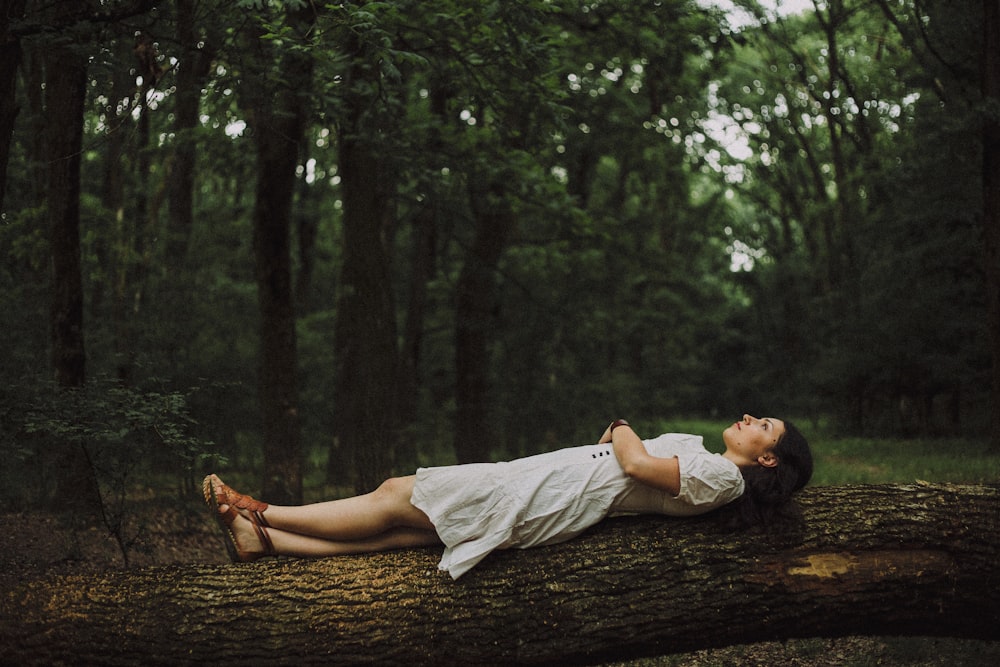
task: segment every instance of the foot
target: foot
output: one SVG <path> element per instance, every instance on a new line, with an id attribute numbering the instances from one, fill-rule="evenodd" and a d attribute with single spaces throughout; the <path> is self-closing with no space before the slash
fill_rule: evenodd
<path id="1" fill-rule="evenodd" d="M 208 475 L 203 482 L 203 491 L 206 503 L 223 532 L 226 548 L 232 562 L 249 562 L 266 555 L 278 555 L 265 529 L 266 522 L 262 523 L 256 520 L 262 510 L 244 509 L 250 516 L 244 516 L 236 505 L 227 502 L 228 498 L 219 495 L 229 489 L 214 475 Z M 260 503 L 247 496 L 233 493 L 238 497 L 248 499 L 266 508 L 266 504 Z"/>
<path id="2" fill-rule="evenodd" d="M 203 491 L 206 503 L 211 503 L 213 497 L 220 508 L 224 505 L 232 506 L 237 513 L 254 523 L 263 527 L 270 527 L 262 513 L 268 508 L 268 504 L 236 491 L 227 485 L 216 474 L 210 474 L 203 481 Z"/>
<path id="3" fill-rule="evenodd" d="M 253 524 L 251 520 L 236 512 L 229 512 L 231 506 L 227 504 L 218 505 L 220 515 L 224 517 L 229 516 L 231 520 L 226 521 L 229 533 L 234 545 L 238 560 L 242 562 L 249 562 L 266 555 L 273 555 L 273 549 L 268 538 L 265 545 L 266 535 L 262 532 L 263 528 Z"/>

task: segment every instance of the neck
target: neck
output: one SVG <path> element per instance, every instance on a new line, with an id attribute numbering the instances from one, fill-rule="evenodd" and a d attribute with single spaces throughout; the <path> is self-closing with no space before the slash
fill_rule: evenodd
<path id="1" fill-rule="evenodd" d="M 728 449 L 721 455 L 729 460 L 739 467 L 745 467 L 756 463 L 752 460 L 749 460 L 745 457 Z"/>

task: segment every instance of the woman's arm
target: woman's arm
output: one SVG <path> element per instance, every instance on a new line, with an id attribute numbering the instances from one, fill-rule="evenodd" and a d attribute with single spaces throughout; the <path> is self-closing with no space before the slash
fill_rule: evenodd
<path id="1" fill-rule="evenodd" d="M 665 458 L 655 457 L 649 454 L 642 442 L 629 425 L 623 424 L 613 428 L 609 427 L 606 433 L 609 441 L 602 438 L 601 442 L 612 442 L 615 455 L 625 474 L 639 482 L 654 488 L 665 491 L 676 497 L 680 492 L 680 474 L 679 463 L 677 457 Z"/>

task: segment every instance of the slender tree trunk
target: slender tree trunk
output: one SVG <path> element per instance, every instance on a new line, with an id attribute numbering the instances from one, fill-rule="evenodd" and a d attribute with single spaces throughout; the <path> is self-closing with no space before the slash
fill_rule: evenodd
<path id="1" fill-rule="evenodd" d="M 22 121 L 27 129 L 25 141 L 27 156 L 27 185 L 29 192 L 23 194 L 24 198 L 35 206 L 42 206 L 47 199 L 48 161 L 45 157 L 46 153 L 46 132 L 44 90 L 45 70 L 44 63 L 47 56 L 43 47 L 35 43 L 31 49 L 24 43 L 21 54 L 21 79 L 24 84 L 23 92 L 27 103 L 26 114 Z"/>
<path id="2" fill-rule="evenodd" d="M 188 327 L 189 319 L 184 314 L 195 289 L 188 251 L 195 224 L 194 208 L 198 150 L 197 132 L 200 125 L 200 100 L 215 50 L 216 40 L 211 28 L 211 22 L 199 21 L 199 7 L 204 11 L 206 5 L 195 0 L 176 0 L 176 37 L 181 54 L 175 70 L 174 114 L 174 147 L 168 163 L 166 244 L 163 262 L 164 271 L 170 271 L 170 289 L 157 295 L 165 312 L 177 314 L 159 325 L 160 343 L 168 359 L 176 360 L 189 349 L 196 334 Z"/>
<path id="3" fill-rule="evenodd" d="M 116 259 L 116 281 L 114 317 L 116 377 L 123 386 L 131 386 L 134 382 L 134 367 L 136 351 L 137 322 L 145 284 L 150 225 L 149 183 L 150 161 L 149 155 L 150 127 L 148 96 L 155 86 L 144 73 L 143 80 L 137 91 L 130 91 L 137 96 L 138 118 L 134 128 L 133 142 L 124 141 L 124 147 L 131 152 L 129 163 L 133 166 L 136 183 L 135 191 L 128 193 L 132 206 L 125 206 L 124 182 L 120 179 L 122 199 L 118 202 L 116 222 L 120 233 Z M 120 164 L 116 161 L 110 168 L 120 168 Z"/>
<path id="4" fill-rule="evenodd" d="M 982 88 L 984 100 L 991 111 L 984 119 L 983 136 L 983 217 L 988 309 L 989 337 L 992 358 L 991 385 L 991 446 L 994 451 L 1000 451 L 1000 110 L 1000 29 L 1000 0 L 983 0 Z"/>
<path id="5" fill-rule="evenodd" d="M 298 271 L 295 282 L 295 300 L 300 316 L 311 312 L 313 308 L 311 296 L 316 258 L 316 244 L 319 228 L 319 221 L 317 201 L 323 196 L 317 193 L 316 184 L 308 184 L 304 178 L 297 181 L 297 207 L 294 223 L 298 245 Z M 307 149 L 300 157 L 300 164 L 305 164 L 308 153 Z"/>
<path id="6" fill-rule="evenodd" d="M 185 258 L 192 228 L 194 224 L 193 201 L 197 150 L 193 134 L 199 124 L 199 109 L 202 85 L 208 73 L 213 51 L 211 40 L 204 40 L 204 47 L 197 46 L 200 39 L 196 13 L 197 4 L 195 0 L 176 0 L 177 38 L 183 54 L 177 68 L 174 101 L 174 129 L 176 142 L 170 168 L 168 201 L 169 205 L 169 235 L 167 249 L 167 262 L 175 266 Z"/>
<path id="7" fill-rule="evenodd" d="M 419 408 L 420 388 L 420 368 L 428 293 L 428 284 L 435 272 L 438 231 L 442 194 L 432 187 L 426 196 L 421 209 L 413 218 L 409 289 L 400 358 L 399 401 L 400 424 L 406 424 L 415 419 Z M 441 133 L 454 121 L 448 117 L 448 102 L 453 96 L 451 86 L 442 80 L 432 80 L 429 95 L 430 111 L 437 121 L 428 132 L 426 151 L 433 159 L 443 155 L 445 143 Z"/>
<path id="8" fill-rule="evenodd" d="M 433 199 L 413 219 L 411 258 L 409 277 L 409 295 L 400 356 L 399 405 L 401 422 L 405 423 L 415 418 L 418 410 L 419 372 L 427 297 L 427 285 L 434 272 L 437 225 L 437 210 Z"/>
<path id="9" fill-rule="evenodd" d="M 439 548 L 309 561 L 263 561 L 249 566 L 169 567 L 48 579 L 21 586 L 0 598 L 0 641 L 11 664 L 163 664 L 584 665 L 759 641 L 852 635 L 954 636 L 996 640 L 1000 611 L 1000 488 L 993 486 L 911 485 L 812 488 L 800 494 L 805 522 L 793 530 L 771 536 L 734 533 L 724 513 L 695 518 L 637 517 L 608 520 L 575 539 L 556 546 L 497 552 L 457 581 L 436 570 Z"/>
<path id="10" fill-rule="evenodd" d="M 7 179 L 6 178 L 15 121 L 19 111 L 16 102 L 16 83 L 17 73 L 21 60 L 21 47 L 19 39 L 9 34 L 10 22 L 23 16 L 26 0 L 0 0 L 0 215 L 4 210 L 3 206 Z"/>
<path id="11" fill-rule="evenodd" d="M 122 353 L 123 323 L 127 317 L 126 294 L 128 282 L 127 267 L 131 259 L 134 233 L 131 227 L 134 218 L 131 211 L 126 210 L 125 178 L 131 170 L 128 161 L 135 153 L 128 150 L 128 139 L 134 136 L 132 129 L 131 105 L 110 118 L 112 130 L 100 145 L 103 152 L 103 179 L 101 197 L 102 206 L 112 218 L 109 227 L 114 232 L 107 235 L 98 235 L 94 247 L 94 252 L 104 272 L 111 279 L 106 281 L 95 281 L 91 287 L 89 308 L 98 316 L 104 315 L 106 320 L 113 324 L 116 355 Z M 112 100 L 131 99 L 135 93 L 134 77 L 123 67 L 111 73 L 110 81 Z M 108 314 L 101 313 L 105 295 L 111 299 Z"/>
<path id="12" fill-rule="evenodd" d="M 475 236 L 460 273 L 456 289 L 455 356 L 456 390 L 456 420 L 454 446 L 458 462 L 465 463 L 488 460 L 491 451 L 498 441 L 497 431 L 490 418 L 490 386 L 492 337 L 498 318 L 499 301 L 496 274 L 499 262 L 513 232 L 515 221 L 508 207 L 503 203 L 504 191 L 500 183 L 494 182 L 491 187 L 479 189 L 474 186 L 470 193 L 475 217 Z"/>

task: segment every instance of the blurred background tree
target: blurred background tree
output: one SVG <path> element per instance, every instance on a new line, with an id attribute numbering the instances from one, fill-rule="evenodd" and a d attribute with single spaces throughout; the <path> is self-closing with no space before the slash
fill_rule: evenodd
<path id="1" fill-rule="evenodd" d="M 786 415 L 857 434 L 988 433 L 993 346 L 987 297 L 994 261 L 983 250 L 985 211 L 984 128 L 997 107 L 980 75 L 989 69 L 982 33 L 983 5 L 939 0 L 716 3 L 696 0 L 476 3 L 455 0 L 329 3 L 187 0 L 162 6 L 140 1 L 43 3 L 5 2 L 0 133 L 3 168 L 0 292 L 5 319 L 0 366 L 6 384 L 60 396 L 49 380 L 79 367 L 79 379 L 63 386 L 184 396 L 185 431 L 273 496 L 296 502 L 307 486 L 367 491 L 383 477 L 418 465 L 501 458 L 594 439 L 609 418 L 625 415 L 650 425 L 672 416 L 739 416 L 745 411 Z M 32 451 L 58 442 L 56 430 L 34 429 L 30 438 L 3 437 L 6 458 L 31 471 Z M 1 412 L 7 434 L 25 433 L 10 391 Z M 78 293 L 79 324 L 62 327 Z M 187 479 L 205 472 L 186 464 L 172 472 Z M 71 260 L 74 229 L 79 237 L 78 268 Z M 95 478 L 82 458 L 68 467 Z M 135 447 L 131 434 L 108 446 Z"/>

